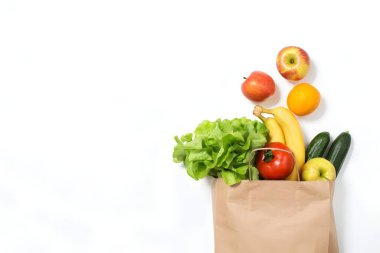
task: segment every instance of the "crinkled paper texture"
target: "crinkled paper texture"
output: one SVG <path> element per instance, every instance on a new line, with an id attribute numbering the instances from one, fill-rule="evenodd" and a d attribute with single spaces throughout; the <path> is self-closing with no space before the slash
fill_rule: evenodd
<path id="1" fill-rule="evenodd" d="M 237 185 L 229 186 L 222 180 L 216 179 L 213 186 L 213 205 L 214 221 L 215 253 L 339 253 L 332 203 L 334 188 L 334 182 L 320 181 L 305 181 L 301 182 L 291 181 L 274 181 L 262 180 L 250 181 L 244 180 Z"/>

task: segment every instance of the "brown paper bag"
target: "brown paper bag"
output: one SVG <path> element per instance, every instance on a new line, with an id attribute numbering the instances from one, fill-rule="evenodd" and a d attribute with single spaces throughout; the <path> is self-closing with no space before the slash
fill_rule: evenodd
<path id="1" fill-rule="evenodd" d="M 334 188 L 334 182 L 322 181 L 276 181 L 262 180 L 250 181 L 246 180 L 235 186 L 229 186 L 221 179 L 216 179 L 213 185 L 213 205 L 214 223 L 215 253 L 335 253 L 339 253 L 332 203 Z"/>

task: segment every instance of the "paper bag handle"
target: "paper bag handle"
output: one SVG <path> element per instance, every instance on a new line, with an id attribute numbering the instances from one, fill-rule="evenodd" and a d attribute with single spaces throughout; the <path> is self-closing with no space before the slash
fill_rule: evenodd
<path id="1" fill-rule="evenodd" d="M 290 151 L 285 149 L 277 148 L 256 148 L 251 151 L 251 153 L 262 150 L 274 150 L 286 152 L 290 154 L 291 154 L 292 157 L 294 161 L 295 166 L 297 173 L 297 177 L 298 181 L 300 181 L 299 170 L 294 154 Z M 248 164 L 249 181 L 252 181 L 252 171 L 251 173 L 252 165 L 252 160 L 254 159 L 251 159 Z"/>

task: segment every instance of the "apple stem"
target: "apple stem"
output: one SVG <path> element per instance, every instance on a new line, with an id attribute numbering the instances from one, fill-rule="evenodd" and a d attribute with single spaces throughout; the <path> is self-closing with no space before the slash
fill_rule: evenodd
<path id="1" fill-rule="evenodd" d="M 248 78 L 244 77 L 242 78 L 246 80 Z"/>

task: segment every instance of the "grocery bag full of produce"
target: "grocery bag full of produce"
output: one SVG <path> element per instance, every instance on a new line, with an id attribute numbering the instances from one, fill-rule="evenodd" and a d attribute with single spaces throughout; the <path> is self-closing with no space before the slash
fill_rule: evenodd
<path id="1" fill-rule="evenodd" d="M 211 121 L 205 120 L 198 125 L 194 132 L 175 137 L 176 143 L 173 152 L 173 161 L 184 165 L 189 176 L 196 180 L 208 177 L 214 178 L 212 188 L 215 248 L 216 253 L 339 253 L 336 228 L 333 209 L 333 198 L 335 181 L 342 168 L 351 144 L 351 136 L 348 131 L 342 132 L 330 143 L 332 135 L 326 130 L 319 133 L 309 142 L 305 141 L 302 129 L 298 119 L 316 111 L 320 102 L 320 92 L 310 83 L 296 83 L 287 96 L 287 106 L 277 106 L 266 108 L 258 104 L 254 107 L 253 113 L 256 119 L 240 118 Z M 310 60 L 307 52 L 298 47 L 290 46 L 282 49 L 277 56 L 277 69 L 284 78 L 293 82 L 298 82 L 306 76 L 310 66 Z M 241 89 L 245 97 L 255 103 L 259 103 L 273 95 L 276 88 L 273 78 L 261 71 L 254 71 L 242 84 Z"/>
<path id="2" fill-rule="evenodd" d="M 303 144 L 303 136 L 298 122 L 292 113 L 284 108 L 267 109 L 258 107 L 254 110 L 262 122 L 245 118 L 237 118 L 230 120 L 202 121 L 194 132 L 175 138 L 177 142 L 173 154 L 174 161 L 183 163 L 189 176 L 197 180 L 208 176 L 214 178 L 212 193 L 214 222 L 215 253 L 260 253 L 264 252 L 277 253 L 338 253 L 339 251 L 332 203 L 335 183 L 337 163 L 336 158 L 328 160 L 321 156 L 327 148 L 325 144 L 326 133 L 317 135 L 306 150 Z M 275 114 L 275 118 L 266 118 L 260 114 L 264 112 Z M 335 153 L 342 151 L 333 145 L 329 148 Z M 342 134 L 336 141 L 341 142 Z M 324 142 L 318 141 L 323 137 Z"/>

